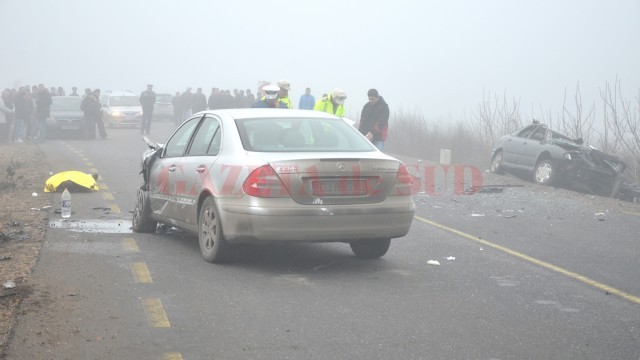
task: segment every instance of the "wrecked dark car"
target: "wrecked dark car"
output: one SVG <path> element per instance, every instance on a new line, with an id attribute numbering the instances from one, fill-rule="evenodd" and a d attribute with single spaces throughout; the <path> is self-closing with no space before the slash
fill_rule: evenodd
<path id="1" fill-rule="evenodd" d="M 561 186 L 588 193 L 604 196 L 616 197 L 631 201 L 640 197 L 640 190 L 637 185 L 629 182 L 623 176 L 626 165 L 622 160 L 615 156 L 601 152 L 594 148 L 583 146 L 581 139 L 572 139 L 549 129 L 535 120 L 533 123 L 499 139 L 492 151 L 490 171 L 499 174 L 505 171 L 523 172 L 531 176 L 534 182 L 543 185 Z"/>

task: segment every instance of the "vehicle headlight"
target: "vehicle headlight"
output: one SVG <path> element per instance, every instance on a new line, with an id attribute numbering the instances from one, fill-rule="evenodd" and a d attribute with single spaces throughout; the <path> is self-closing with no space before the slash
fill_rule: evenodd
<path id="1" fill-rule="evenodd" d="M 572 160 L 572 154 L 568 152 L 564 154 L 563 157 L 563 158 L 568 160 Z"/>
<path id="2" fill-rule="evenodd" d="M 111 114 L 112 117 L 119 117 L 123 115 L 121 113 L 117 111 L 113 111 Z"/>
<path id="3" fill-rule="evenodd" d="M 53 117 L 48 117 L 47 119 L 47 123 L 50 124 L 55 124 L 56 122 L 55 118 Z"/>

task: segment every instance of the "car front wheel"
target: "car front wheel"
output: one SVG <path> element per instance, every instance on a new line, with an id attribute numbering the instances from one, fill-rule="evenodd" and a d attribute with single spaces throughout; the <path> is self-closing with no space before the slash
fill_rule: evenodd
<path id="1" fill-rule="evenodd" d="M 152 219 L 151 216 L 150 202 L 147 191 L 144 191 L 142 188 L 138 190 L 135 208 L 133 214 L 132 224 L 132 228 L 135 232 L 144 233 L 151 233 L 155 232 L 157 222 Z"/>
<path id="2" fill-rule="evenodd" d="M 547 159 L 539 162 L 534 171 L 534 180 L 537 184 L 544 185 L 554 185 L 557 183 L 558 175 L 557 166 L 555 162 L 551 160 Z"/>
<path id="3" fill-rule="evenodd" d="M 203 257 L 207 262 L 216 263 L 222 262 L 226 260 L 228 256 L 228 247 L 224 239 L 221 223 L 214 199 L 211 197 L 206 198 L 201 207 L 199 217 L 199 229 L 198 236 L 200 249 Z"/>
<path id="4" fill-rule="evenodd" d="M 504 171 L 502 163 L 503 163 L 503 153 L 502 151 L 498 151 L 493 157 L 491 163 L 490 170 L 492 173 L 499 174 L 504 174 Z"/>
<path id="5" fill-rule="evenodd" d="M 372 240 L 362 240 L 351 242 L 350 246 L 353 252 L 357 257 L 365 259 L 372 259 L 379 258 L 385 255 L 390 247 L 390 243 L 391 239 L 374 239 Z"/>

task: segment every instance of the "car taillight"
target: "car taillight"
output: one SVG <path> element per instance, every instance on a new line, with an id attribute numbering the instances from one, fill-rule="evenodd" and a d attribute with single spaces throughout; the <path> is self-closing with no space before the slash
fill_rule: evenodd
<path id="1" fill-rule="evenodd" d="M 404 164 L 400 164 L 396 178 L 395 184 L 393 188 L 389 195 L 411 195 L 412 191 L 412 178 L 409 173 L 408 169 Z"/>
<path id="2" fill-rule="evenodd" d="M 276 197 L 290 197 L 289 193 L 280 179 L 274 170 L 270 165 L 264 165 L 252 171 L 243 184 L 243 189 L 246 194 L 251 196 L 271 198 Z"/>

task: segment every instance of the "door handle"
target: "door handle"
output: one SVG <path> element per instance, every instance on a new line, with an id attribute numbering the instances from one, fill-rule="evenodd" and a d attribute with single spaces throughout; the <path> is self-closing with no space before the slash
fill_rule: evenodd
<path id="1" fill-rule="evenodd" d="M 175 172 L 176 168 L 176 166 L 175 165 L 171 165 L 170 167 L 169 165 L 168 171 L 171 172 Z"/>
<path id="2" fill-rule="evenodd" d="M 205 165 L 200 165 L 196 168 L 196 172 L 201 173 L 203 173 L 204 172 L 206 168 Z"/>

